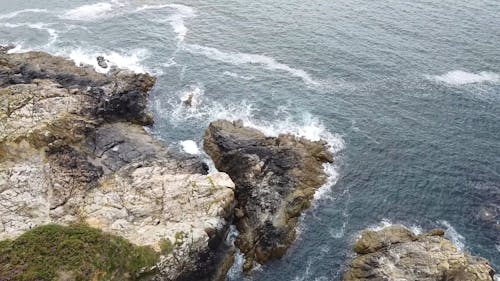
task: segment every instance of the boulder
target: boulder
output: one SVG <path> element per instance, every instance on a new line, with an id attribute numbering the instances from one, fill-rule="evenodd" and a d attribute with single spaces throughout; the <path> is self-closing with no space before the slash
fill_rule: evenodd
<path id="1" fill-rule="evenodd" d="M 0 53 L 0 240 L 13 239 L 33 228 L 49 224 L 68 225 L 82 223 L 126 239 L 135 245 L 151 247 L 160 255 L 155 267 L 144 269 L 151 280 L 210 280 L 225 248 L 223 240 L 231 220 L 234 203 L 234 184 L 225 173 L 207 174 L 207 166 L 198 158 L 169 149 L 146 132 L 142 126 L 152 124 L 151 114 L 147 110 L 147 97 L 156 80 L 148 74 L 135 74 L 125 70 L 113 69 L 107 74 L 99 73 L 89 66 L 77 67 L 73 62 L 41 52 L 10 54 Z"/>
<path id="2" fill-rule="evenodd" d="M 248 270 L 254 266 L 254 262 L 262 263 L 283 256 L 295 237 L 297 224 L 302 211 L 309 207 L 315 191 L 327 181 L 322 164 L 333 162 L 333 157 L 328 151 L 326 142 L 320 141 L 313 142 L 305 139 L 286 134 L 275 137 L 267 137 L 261 132 L 255 129 L 243 126 L 241 122 L 232 122 L 220 120 L 211 123 L 204 136 L 204 148 L 213 160 L 217 169 L 227 173 L 236 184 L 235 194 L 237 199 L 235 222 L 240 233 L 235 244 L 244 253 L 246 260 L 243 269 Z"/>
<path id="3" fill-rule="evenodd" d="M 397 280 L 441 281 L 445 280 L 464 281 L 493 281 L 494 271 L 486 259 L 472 256 L 459 250 L 453 243 L 444 237 L 444 231 L 437 229 L 421 235 L 416 235 L 403 226 L 392 226 L 377 231 L 371 230 L 364 231 L 355 243 L 354 250 L 358 255 L 349 265 L 343 279 L 344 281 Z"/>
<path id="4" fill-rule="evenodd" d="M 104 69 L 108 68 L 107 60 L 102 56 L 98 56 L 97 58 L 97 62 L 100 67 Z"/>

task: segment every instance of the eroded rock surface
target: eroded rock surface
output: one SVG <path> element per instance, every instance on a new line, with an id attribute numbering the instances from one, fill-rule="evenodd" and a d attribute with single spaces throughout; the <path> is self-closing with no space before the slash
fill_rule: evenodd
<path id="1" fill-rule="evenodd" d="M 282 257 L 296 236 L 295 229 L 301 212 L 309 206 L 315 192 L 327 179 L 322 164 L 334 161 L 332 155 L 328 152 L 326 143 L 321 141 L 315 142 L 289 135 L 281 135 L 277 137 L 267 137 L 257 130 L 243 126 L 241 122 L 232 122 L 221 120 L 211 123 L 205 134 L 204 141 L 204 147 L 206 151 L 213 159 L 218 170 L 228 173 L 236 185 L 235 193 L 238 202 L 235 211 L 235 219 L 240 233 L 235 244 L 245 255 L 246 261 L 244 267 L 245 271 L 251 269 L 255 262 L 264 263 L 272 259 Z"/>
<path id="2" fill-rule="evenodd" d="M 217 250 L 228 226 L 234 205 L 233 183 L 227 174 L 221 173 L 207 175 L 207 166 L 199 159 L 169 150 L 149 135 L 141 126 L 153 123 L 151 116 L 146 109 L 148 92 L 154 85 L 156 79 L 146 74 L 138 74 L 114 69 L 108 74 L 99 74 L 89 67 L 76 67 L 73 62 L 41 52 L 8 54 L 0 50 L 0 240 L 14 238 L 33 227 L 49 223 L 69 224 L 75 222 L 85 222 L 89 225 L 126 238 L 134 244 L 151 246 L 162 254 L 159 262 L 151 278 L 159 280 L 209 280 L 218 256 Z"/>
<path id="3" fill-rule="evenodd" d="M 437 229 L 422 235 L 416 235 L 403 226 L 391 226 L 378 231 L 368 230 L 363 232 L 355 244 L 354 249 L 358 256 L 353 260 L 344 276 L 345 281 L 394 280 L 445 281 L 493 281 L 494 270 L 485 259 L 472 256 L 462 252 L 450 241 L 444 237 L 444 231 Z"/>

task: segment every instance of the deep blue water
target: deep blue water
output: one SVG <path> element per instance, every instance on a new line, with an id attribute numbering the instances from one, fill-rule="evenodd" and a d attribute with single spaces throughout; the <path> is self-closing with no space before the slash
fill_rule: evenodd
<path id="1" fill-rule="evenodd" d="M 119 66 L 154 73 L 159 80 L 151 95 L 151 106 L 156 122 L 151 131 L 164 141 L 180 149 L 194 140 L 200 148 L 203 132 L 209 122 L 218 118 L 243 119 L 247 124 L 263 129 L 267 133 L 291 132 L 314 139 L 326 138 L 336 154 L 336 165 L 330 168 L 333 184 L 322 189 L 312 209 L 305 214 L 300 229 L 301 235 L 286 257 L 257 269 L 249 278 L 255 280 L 341 280 L 344 264 L 352 257 L 351 244 L 360 230 L 382 224 L 399 223 L 425 231 L 435 227 L 444 227 L 449 237 L 466 251 L 489 259 L 496 269 L 500 269 L 500 2 L 496 0 L 462 1 L 451 0 L 385 1 L 352 0 L 326 1 L 305 1 L 181 0 L 174 2 L 153 0 L 89 1 L 22 1 L 0 0 L 0 43 L 12 42 L 18 45 L 17 51 L 36 49 L 70 57 L 79 62 L 96 64 L 95 57 L 102 54 Z M 195 108 L 187 109 L 181 106 L 181 98 L 190 93 L 195 96 Z M 242 280 L 241 276 L 233 274 L 230 280 Z M 484 212 L 491 214 L 486 220 Z"/>

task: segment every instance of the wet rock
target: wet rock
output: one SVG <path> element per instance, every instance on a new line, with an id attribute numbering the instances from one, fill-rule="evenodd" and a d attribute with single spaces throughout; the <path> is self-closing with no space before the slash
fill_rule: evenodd
<path id="1" fill-rule="evenodd" d="M 107 60 L 102 56 L 98 56 L 97 58 L 97 62 L 100 67 L 104 69 L 108 68 Z"/>
<path id="2" fill-rule="evenodd" d="M 429 233 L 421 235 L 416 235 L 403 226 L 391 226 L 378 231 L 368 230 L 363 232 L 353 248 L 358 255 L 350 264 L 344 276 L 344 281 L 393 280 L 411 280 L 434 281 L 452 280 L 461 281 L 493 281 L 494 270 L 485 259 L 471 256 L 462 252 L 450 241 L 443 237 L 444 231 L 440 230 L 433 230 Z"/>
<path id="3" fill-rule="evenodd" d="M 185 106 L 190 107 L 192 106 L 193 102 L 193 94 L 188 94 L 188 95 L 182 98 L 182 102 Z"/>
<path id="4" fill-rule="evenodd" d="M 13 45 L 0 45 L 0 53 L 6 53 L 10 50 L 15 48 L 15 46 Z"/>
<path id="5" fill-rule="evenodd" d="M 151 115 L 147 110 L 147 97 L 156 80 L 147 74 L 136 74 L 123 70 L 113 69 L 107 74 L 98 73 L 90 67 L 76 67 L 73 62 L 41 52 L 10 54 L 0 53 L 0 240 L 16 237 L 33 227 L 49 223 L 66 224 L 81 222 L 127 239 L 137 245 L 152 247 L 162 255 L 155 268 L 143 269 L 151 272 L 149 280 L 209 280 L 217 271 L 216 263 L 220 263 L 225 247 L 222 241 L 231 220 L 234 204 L 234 185 L 229 176 L 223 173 L 207 175 L 207 168 L 201 159 L 169 149 L 147 133 L 142 126 L 152 123 Z"/>
<path id="6" fill-rule="evenodd" d="M 323 168 L 323 164 L 333 161 L 332 155 L 328 152 L 325 141 L 314 142 L 288 135 L 281 135 L 277 137 L 267 137 L 258 130 L 246 127 L 240 122 L 232 122 L 220 120 L 211 123 L 205 134 L 204 141 L 204 148 L 214 161 L 216 168 L 220 171 L 227 172 L 236 185 L 237 210 L 235 219 L 240 233 L 235 243 L 245 255 L 246 259 L 244 269 L 249 270 L 254 266 L 254 262 L 263 263 L 275 258 L 283 256 L 295 237 L 295 230 L 300 215 L 303 210 L 309 207 L 316 189 L 325 183 L 326 177 Z"/>

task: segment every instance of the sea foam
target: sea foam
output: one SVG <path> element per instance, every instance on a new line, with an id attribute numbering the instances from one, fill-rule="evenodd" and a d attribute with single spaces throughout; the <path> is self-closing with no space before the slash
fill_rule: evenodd
<path id="1" fill-rule="evenodd" d="M 68 11 L 61 16 L 61 18 L 70 20 L 89 21 L 93 21 L 100 18 L 106 17 L 113 9 L 114 3 L 112 2 L 101 2 L 93 4 L 89 4 L 77 7 Z"/>
<path id="2" fill-rule="evenodd" d="M 198 146 L 195 141 L 191 140 L 184 140 L 186 141 L 181 141 L 180 144 L 183 150 L 184 151 L 189 154 L 196 155 L 200 154 L 200 150 L 199 150 Z"/>
<path id="3" fill-rule="evenodd" d="M 295 77 L 301 78 L 305 83 L 312 85 L 319 85 L 319 82 L 315 81 L 307 72 L 301 69 L 294 68 L 283 63 L 278 62 L 274 58 L 263 55 L 235 52 L 226 52 L 215 48 L 203 46 L 195 44 L 187 44 L 183 46 L 184 50 L 191 53 L 205 56 L 211 59 L 234 65 L 245 65 L 243 64 L 258 66 L 265 69 L 273 71 L 281 71 L 286 72 Z"/>
<path id="4" fill-rule="evenodd" d="M 434 76 L 434 79 L 441 82 L 452 85 L 463 85 L 475 83 L 490 82 L 496 82 L 500 81 L 500 75 L 496 73 L 492 72 L 484 72 L 474 73 L 458 70 L 454 70 L 456 71 L 451 71 L 442 75 Z"/>
<path id="5" fill-rule="evenodd" d="M 176 10 L 176 13 L 172 14 L 165 19 L 154 20 L 157 22 L 169 22 L 172 27 L 174 32 L 177 34 L 177 38 L 179 42 L 183 42 L 189 30 L 186 26 L 184 21 L 188 18 L 194 17 L 196 15 L 194 9 L 188 6 L 183 5 L 179 4 L 165 4 L 163 5 L 144 5 L 136 9 L 135 12 L 139 12 L 151 10 L 161 10 L 167 8 Z"/>
<path id="6" fill-rule="evenodd" d="M 48 13 L 48 10 L 44 9 L 23 9 L 25 10 L 20 10 L 5 14 L 0 15 L 0 19 L 7 19 L 14 18 L 21 14 L 26 13 Z"/>
<path id="7" fill-rule="evenodd" d="M 147 56 L 147 50 L 143 49 L 136 50 L 130 54 L 120 54 L 114 51 L 108 52 L 87 51 L 80 49 L 76 49 L 69 52 L 69 58 L 73 60 L 76 65 L 84 64 L 93 66 L 97 72 L 104 73 L 109 72 L 111 66 L 115 66 L 119 68 L 128 69 L 136 73 L 146 73 L 147 71 L 141 64 L 142 60 Z M 109 62 L 110 67 L 104 69 L 99 66 L 96 58 L 100 55 L 104 56 Z M 61 53 L 63 56 L 68 54 Z"/>
<path id="8" fill-rule="evenodd" d="M 442 220 L 438 222 L 438 223 L 445 227 L 445 236 L 452 241 L 455 246 L 457 246 L 462 252 L 465 248 L 465 238 L 459 233 L 456 230 L 449 222 L 445 220 Z"/>

